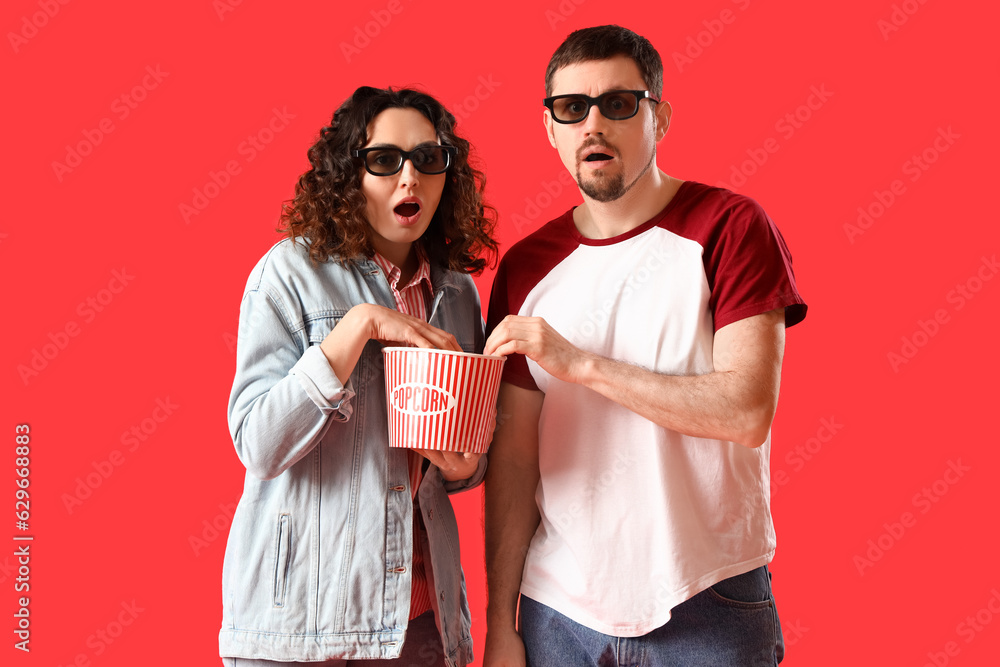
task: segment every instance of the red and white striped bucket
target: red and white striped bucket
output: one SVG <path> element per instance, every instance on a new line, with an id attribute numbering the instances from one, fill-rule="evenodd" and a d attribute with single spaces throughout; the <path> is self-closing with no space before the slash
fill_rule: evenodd
<path id="1" fill-rule="evenodd" d="M 388 413 L 389 443 L 391 447 L 415 448 L 483 453 L 488 449 L 496 423 L 496 404 L 504 357 L 482 355 L 414 347 L 392 347 L 383 349 Z"/>

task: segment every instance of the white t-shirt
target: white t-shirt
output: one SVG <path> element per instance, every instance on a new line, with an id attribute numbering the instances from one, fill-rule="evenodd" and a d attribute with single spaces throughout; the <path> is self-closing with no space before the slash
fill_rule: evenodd
<path id="1" fill-rule="evenodd" d="M 641 636 L 669 621 L 671 608 L 718 581 L 766 564 L 773 557 L 775 538 L 769 507 L 769 440 L 758 448 L 688 436 L 659 426 L 585 387 L 557 380 L 522 355 L 512 355 L 505 365 L 505 381 L 545 393 L 539 426 L 540 483 L 535 495 L 542 519 L 526 557 L 520 592 L 597 631 L 614 636 Z M 490 301 L 491 326 L 510 313 L 541 317 L 580 349 L 666 374 L 693 375 L 712 372 L 714 331 L 736 320 L 784 307 L 787 327 L 803 319 L 806 308 L 795 287 L 790 255 L 776 227 L 754 200 L 717 188 L 686 181 L 665 210 L 641 226 L 614 239 L 586 239 L 577 232 L 571 210 L 512 247 L 500 265 Z"/>

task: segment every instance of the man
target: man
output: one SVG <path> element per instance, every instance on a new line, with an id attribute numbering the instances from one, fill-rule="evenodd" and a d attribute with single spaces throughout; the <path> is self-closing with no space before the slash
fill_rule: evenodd
<path id="1" fill-rule="evenodd" d="M 807 309 L 795 287 L 790 255 L 778 230 L 755 201 L 732 192 L 670 177 L 655 165 L 656 144 L 667 131 L 672 107 L 662 100 L 662 62 L 648 40 L 615 25 L 574 31 L 555 52 L 547 68 L 544 123 L 550 142 L 577 181 L 584 202 L 515 245 L 500 264 L 491 296 L 487 354 L 508 355 L 500 397 L 502 415 L 490 453 L 485 508 L 489 600 L 485 664 L 545 667 L 593 665 L 775 665 L 784 654 L 767 566 L 776 544 L 769 509 L 769 439 L 777 401 L 785 328 L 802 320 Z"/>

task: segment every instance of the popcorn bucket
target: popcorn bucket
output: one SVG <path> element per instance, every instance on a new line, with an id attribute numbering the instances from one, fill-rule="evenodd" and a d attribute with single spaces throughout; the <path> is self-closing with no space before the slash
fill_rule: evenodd
<path id="1" fill-rule="evenodd" d="M 483 453 L 488 449 L 496 423 L 496 404 L 504 358 L 500 357 L 415 347 L 391 347 L 383 349 L 385 372 L 390 447 L 414 448 Z"/>

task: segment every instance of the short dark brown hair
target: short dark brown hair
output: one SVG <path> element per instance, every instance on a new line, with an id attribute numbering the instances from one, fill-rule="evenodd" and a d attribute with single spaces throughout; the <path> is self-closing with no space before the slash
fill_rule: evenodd
<path id="1" fill-rule="evenodd" d="M 663 65 L 659 54 L 647 39 L 628 29 L 615 25 L 605 25 L 577 30 L 570 34 L 557 49 L 549 61 L 545 76 L 546 96 L 552 96 L 554 76 L 559 69 L 580 62 L 609 59 L 619 55 L 623 55 L 633 60 L 638 67 L 645 83 L 653 97 L 661 100 L 663 84 Z"/>
<path id="2" fill-rule="evenodd" d="M 373 256 L 372 229 L 366 218 L 366 200 L 361 190 L 362 160 L 351 156 L 351 150 L 362 148 L 368 141 L 368 125 L 383 111 L 390 108 L 411 108 L 417 110 L 431 122 L 443 145 L 453 146 L 458 150 L 448 171 L 440 202 L 428 228 L 419 241 L 432 262 L 455 271 L 478 274 L 496 257 L 497 243 L 493 236 L 497 211 L 484 202 L 485 175 L 469 164 L 470 144 L 455 133 L 455 118 L 442 104 L 428 94 L 410 89 L 360 87 L 335 111 L 330 125 L 322 128 L 318 140 L 307 152 L 311 168 L 298 179 L 294 197 L 283 205 L 279 230 L 294 240 L 299 236 L 309 241 L 309 257 L 316 263 L 335 258 L 342 263 Z"/>

